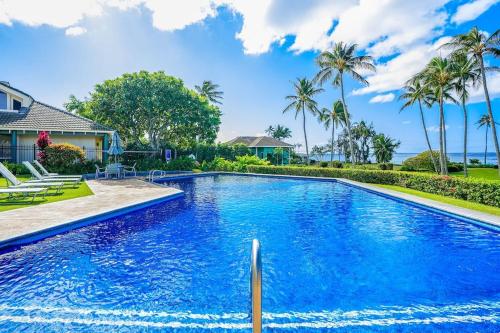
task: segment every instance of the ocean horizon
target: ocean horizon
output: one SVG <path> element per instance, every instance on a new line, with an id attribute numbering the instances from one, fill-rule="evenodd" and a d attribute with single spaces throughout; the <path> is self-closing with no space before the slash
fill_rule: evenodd
<path id="1" fill-rule="evenodd" d="M 402 164 L 404 160 L 415 156 L 420 153 L 395 153 L 391 162 L 395 164 Z M 467 161 L 469 162 L 470 159 L 479 159 L 480 163 L 484 165 L 484 152 L 472 152 L 467 154 Z M 463 153 L 448 153 L 447 155 L 450 161 L 460 163 L 463 159 Z M 495 152 L 488 152 L 486 159 L 486 164 L 497 164 L 497 161 Z M 320 157 L 315 155 L 311 155 L 311 159 L 322 161 L 330 161 L 330 153 Z M 339 159 L 339 154 L 334 154 L 334 160 L 345 161 L 344 157 L 341 153 Z M 371 156 L 370 159 L 374 164 L 375 161 L 374 156 Z"/>

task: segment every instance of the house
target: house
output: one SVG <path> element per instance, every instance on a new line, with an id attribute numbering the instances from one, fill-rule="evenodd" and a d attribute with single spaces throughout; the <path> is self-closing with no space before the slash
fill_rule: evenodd
<path id="1" fill-rule="evenodd" d="M 253 151 L 255 155 L 262 159 L 274 160 L 275 156 L 275 148 L 282 148 L 283 152 L 282 155 L 278 159 L 280 163 L 282 159 L 282 164 L 289 164 L 290 156 L 294 146 L 285 142 L 276 139 L 268 136 L 239 136 L 225 143 L 229 145 L 242 144 L 247 146 Z"/>
<path id="2" fill-rule="evenodd" d="M 8 82 L 0 81 L 0 161 L 22 162 L 26 160 L 31 161 L 36 158 L 37 148 L 35 144 L 39 132 L 44 131 L 48 132 L 53 143 L 69 143 L 81 147 L 85 151 L 87 159 L 100 160 L 106 159 L 106 153 L 110 136 L 114 130 L 90 120 L 35 100 L 31 95 L 11 86 Z"/>

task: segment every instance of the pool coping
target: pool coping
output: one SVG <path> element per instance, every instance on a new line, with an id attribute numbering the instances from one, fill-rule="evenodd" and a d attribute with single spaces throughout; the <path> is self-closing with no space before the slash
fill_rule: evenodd
<path id="1" fill-rule="evenodd" d="M 149 207 L 184 196 L 184 192 L 176 189 L 176 191 L 160 197 L 126 205 L 88 216 L 82 218 L 70 219 L 56 225 L 18 235 L 13 237 L 0 240 L 0 251 L 14 247 L 28 244 L 69 231 L 83 227 L 134 211 Z M 155 186 L 164 187 L 163 185 L 155 183 L 148 183 Z M 138 181 L 145 182 L 143 180 Z"/>
<path id="2" fill-rule="evenodd" d="M 495 215 L 481 212 L 449 204 L 443 203 L 430 199 L 428 199 L 405 193 L 379 187 L 367 183 L 363 183 L 343 178 L 321 177 L 285 175 L 250 173 L 224 172 L 206 172 L 181 177 L 184 178 L 190 178 L 202 176 L 219 175 L 255 176 L 288 179 L 304 179 L 320 181 L 339 182 L 343 184 L 355 187 L 391 199 L 404 202 L 415 206 L 452 217 L 464 219 L 469 222 L 488 228 L 500 231 L 500 217 Z M 161 179 L 181 179 L 181 178 L 168 176 Z"/>

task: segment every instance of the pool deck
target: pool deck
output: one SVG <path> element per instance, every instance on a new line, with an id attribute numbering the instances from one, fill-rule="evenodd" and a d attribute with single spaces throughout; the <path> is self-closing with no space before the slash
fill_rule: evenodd
<path id="1" fill-rule="evenodd" d="M 0 248 L 23 243 L 28 239 L 34 240 L 48 236 L 66 228 L 79 227 L 75 224 L 84 225 L 111 217 L 120 210 L 120 214 L 125 210 L 131 211 L 179 196 L 184 192 L 176 189 L 149 183 L 138 179 L 126 179 L 124 180 L 90 180 L 86 182 L 95 195 L 12 210 L 0 213 Z"/>

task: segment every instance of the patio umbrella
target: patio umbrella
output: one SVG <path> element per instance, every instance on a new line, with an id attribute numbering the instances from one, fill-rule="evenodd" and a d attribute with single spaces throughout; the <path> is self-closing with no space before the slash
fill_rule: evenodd
<path id="1" fill-rule="evenodd" d="M 112 136 L 112 142 L 107 152 L 109 153 L 107 154 L 114 155 L 115 157 L 115 162 L 116 164 L 117 155 L 120 155 L 124 153 L 124 151 L 122 147 L 121 146 L 121 141 L 119 136 L 117 132 L 115 131 Z"/>

